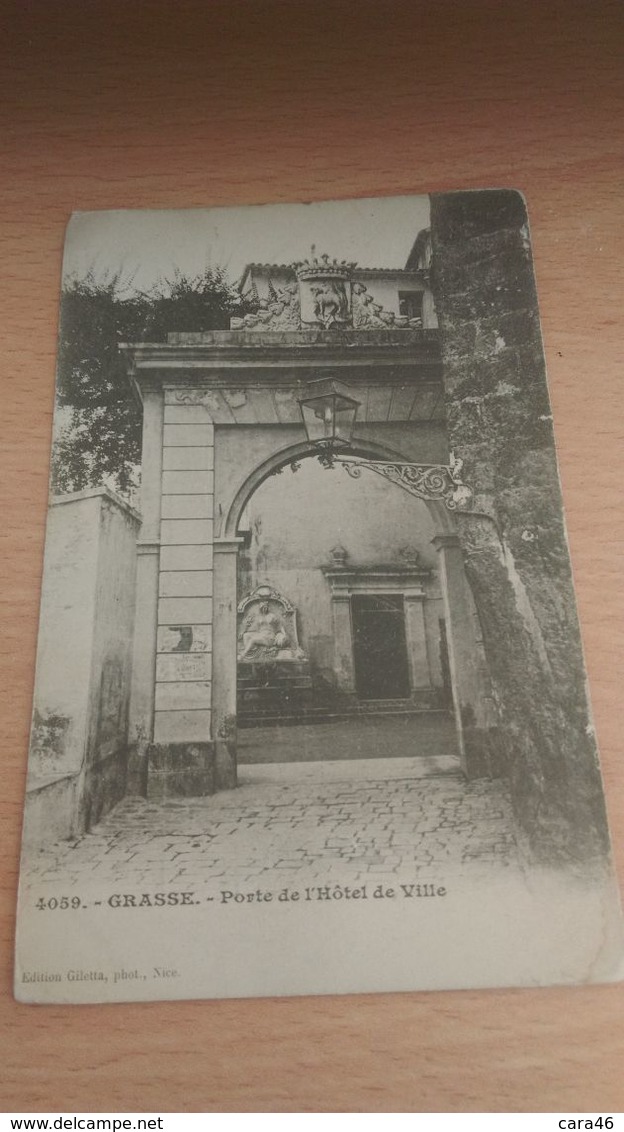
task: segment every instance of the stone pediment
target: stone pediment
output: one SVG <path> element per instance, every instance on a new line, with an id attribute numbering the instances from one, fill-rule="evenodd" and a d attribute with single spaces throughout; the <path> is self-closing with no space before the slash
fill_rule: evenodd
<path id="1" fill-rule="evenodd" d="M 421 563 L 419 551 L 410 546 L 403 547 L 398 555 L 399 561 L 391 563 L 363 564 L 353 564 L 349 562 L 349 554 L 341 544 L 330 549 L 331 562 L 321 567 L 322 571 L 334 594 L 343 593 L 368 592 L 377 589 L 420 591 L 425 581 L 432 577 L 433 572 L 431 568 Z"/>
<path id="2" fill-rule="evenodd" d="M 421 567 L 398 567 L 394 565 L 343 567 L 323 566 L 322 570 L 333 596 L 386 591 L 424 594 L 424 583 L 434 575 L 432 569 Z"/>

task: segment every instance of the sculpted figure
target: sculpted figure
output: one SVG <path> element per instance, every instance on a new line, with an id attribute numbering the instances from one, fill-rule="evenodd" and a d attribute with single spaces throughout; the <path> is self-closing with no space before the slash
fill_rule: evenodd
<path id="1" fill-rule="evenodd" d="M 279 650 L 287 647 L 289 643 L 288 635 L 285 630 L 282 620 L 277 614 L 272 612 L 267 602 L 263 602 L 251 612 L 246 620 L 241 637 L 243 649 L 239 654 L 239 660 L 247 657 L 257 649 L 266 650 Z"/>
<path id="2" fill-rule="evenodd" d="M 335 322 L 347 322 L 349 313 L 346 291 L 343 283 L 335 281 L 320 281 L 310 284 L 310 290 L 313 297 L 314 312 L 319 321 L 327 328 L 331 327 Z"/>

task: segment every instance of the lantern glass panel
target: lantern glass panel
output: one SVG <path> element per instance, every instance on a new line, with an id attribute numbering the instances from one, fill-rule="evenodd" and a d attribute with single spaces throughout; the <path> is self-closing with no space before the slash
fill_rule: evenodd
<path id="1" fill-rule="evenodd" d="M 350 443 L 359 403 L 345 393 L 338 382 L 324 379 L 316 383 L 312 383 L 308 388 L 308 395 L 299 401 L 303 420 L 308 438 L 312 443 L 329 445 Z"/>
<path id="2" fill-rule="evenodd" d="M 358 405 L 358 403 L 349 398 L 336 396 L 334 404 L 334 430 L 336 439 L 349 443 L 352 437 Z"/>
<path id="3" fill-rule="evenodd" d="M 333 439 L 334 433 L 334 420 L 332 398 L 318 397 L 301 402 L 301 410 L 306 431 L 309 439 L 313 444 L 320 441 Z"/>

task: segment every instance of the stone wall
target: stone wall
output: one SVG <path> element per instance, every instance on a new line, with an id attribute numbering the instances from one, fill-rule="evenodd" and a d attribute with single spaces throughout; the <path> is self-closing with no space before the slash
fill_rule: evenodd
<path id="1" fill-rule="evenodd" d="M 472 193 L 437 194 L 432 197 L 433 287 L 441 330 L 449 445 L 464 462 L 463 479 L 474 488 L 476 515 L 459 516 L 458 527 L 466 573 L 476 601 L 497 704 L 498 724 L 487 729 L 472 728 L 471 742 L 482 746 L 511 782 L 515 813 L 534 853 L 545 861 L 584 861 L 606 850 L 607 834 L 597 754 L 585 688 L 585 676 L 564 524 L 525 207 L 521 195 L 510 190 Z"/>
<path id="2" fill-rule="evenodd" d="M 135 547 L 139 516 L 105 488 L 55 498 L 49 510 L 27 788 L 25 839 L 30 845 L 41 845 L 52 839 L 72 836 L 87 829 L 124 794 L 126 778 L 127 726 L 135 584 Z"/>

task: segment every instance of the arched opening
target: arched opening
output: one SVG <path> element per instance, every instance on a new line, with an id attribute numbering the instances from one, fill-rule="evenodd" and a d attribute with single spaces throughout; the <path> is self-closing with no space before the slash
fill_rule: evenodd
<path id="1" fill-rule="evenodd" d="M 239 487 L 230 505 L 222 527 L 222 538 L 229 539 L 236 537 L 242 513 L 251 497 L 268 477 L 279 474 L 280 470 L 306 458 L 317 458 L 318 452 L 308 441 L 301 441 L 278 450 L 260 464 L 254 470 Z M 401 461 L 405 459 L 404 455 L 387 445 L 368 439 L 364 440 L 355 439 L 347 454 L 373 460 Z M 437 501 L 427 503 L 437 524 L 437 533 L 455 531 L 454 520 Z"/>
<path id="2" fill-rule="evenodd" d="M 238 490 L 222 528 L 225 539 L 238 539 L 236 649 L 239 781 L 245 781 L 249 766 L 377 759 L 422 772 L 426 762 L 439 770 L 457 768 L 459 756 L 445 595 L 442 591 L 435 537 L 453 535 L 454 519 L 441 503 L 418 500 L 372 472 L 364 479 L 352 480 L 339 465 L 331 469 L 321 467 L 308 443 L 278 452 L 255 471 Z M 354 448 L 354 454 L 373 459 L 400 460 L 401 454 L 368 442 Z"/>

